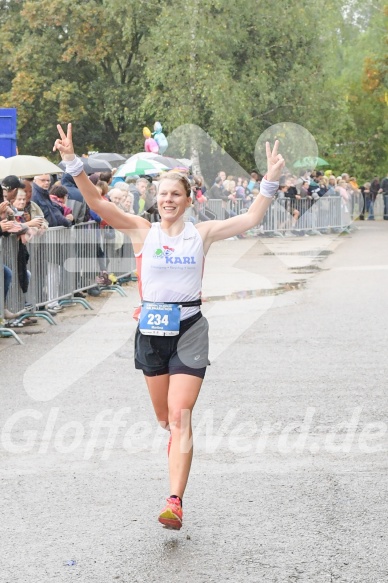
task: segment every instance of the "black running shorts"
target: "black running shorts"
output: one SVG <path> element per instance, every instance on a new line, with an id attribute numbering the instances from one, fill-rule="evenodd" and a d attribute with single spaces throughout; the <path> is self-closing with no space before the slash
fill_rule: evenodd
<path id="1" fill-rule="evenodd" d="M 161 336 L 143 335 L 137 327 L 135 338 L 135 368 L 143 371 L 145 376 L 156 376 L 166 374 L 187 374 L 204 379 L 206 368 L 210 363 L 208 359 L 208 320 L 199 312 L 191 317 L 181 321 L 179 335 L 173 336 Z"/>

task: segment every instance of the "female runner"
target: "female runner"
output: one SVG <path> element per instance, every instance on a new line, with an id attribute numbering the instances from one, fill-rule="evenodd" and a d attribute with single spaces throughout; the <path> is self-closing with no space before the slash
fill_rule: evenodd
<path id="1" fill-rule="evenodd" d="M 161 222 L 151 224 L 142 217 L 125 213 L 102 197 L 84 172 L 82 162 L 75 156 L 72 140 L 72 127 L 69 123 L 66 135 L 61 126 L 57 126 L 60 136 L 55 142 L 53 150 L 59 151 L 66 164 L 66 172 L 74 176 L 77 185 L 89 206 L 111 226 L 127 234 L 131 239 L 137 263 L 141 307 L 134 313 L 139 322 L 135 338 L 135 367 L 143 371 L 157 419 L 162 426 L 170 431 L 169 458 L 170 496 L 158 519 L 165 527 L 178 530 L 182 527 L 182 501 L 188 478 L 193 454 L 191 421 L 193 408 L 199 394 L 208 363 L 208 325 L 200 310 L 201 286 L 204 258 L 213 242 L 243 233 L 261 222 L 278 188 L 278 183 L 284 163 L 276 140 L 273 151 L 266 142 L 268 172 L 261 184 L 260 192 L 246 213 L 224 220 L 212 220 L 194 225 L 190 222 L 184 222 L 183 215 L 191 203 L 191 187 L 187 177 L 178 173 L 167 173 L 160 181 L 157 202 Z"/>

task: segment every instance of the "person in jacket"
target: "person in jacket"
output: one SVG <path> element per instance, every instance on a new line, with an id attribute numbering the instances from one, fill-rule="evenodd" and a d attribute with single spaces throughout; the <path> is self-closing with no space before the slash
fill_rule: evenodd
<path id="1" fill-rule="evenodd" d="M 32 201 L 36 203 L 41 209 L 43 211 L 44 217 L 47 221 L 49 227 L 57 227 L 61 226 L 66 227 L 70 227 L 72 223 L 67 219 L 65 217 L 59 206 L 52 202 L 49 195 L 49 189 L 51 181 L 50 175 L 46 174 L 44 175 L 35 176 L 32 187 Z"/>
<path id="2" fill-rule="evenodd" d="M 23 226 L 15 221 L 8 200 L 2 200 L 3 197 L 0 197 L 0 237 L 6 237 L 13 233 L 21 232 Z M 3 289 L 4 293 L 4 305 L 6 302 L 8 292 L 12 282 L 12 270 L 7 266 L 3 264 L 3 275 L 4 285 Z M 3 314 L 5 319 L 10 320 L 17 316 L 11 312 L 5 306 L 4 308 Z"/>
<path id="3" fill-rule="evenodd" d="M 49 193 L 51 201 L 60 206 L 62 210 L 65 217 L 69 220 L 71 220 L 73 216 L 72 213 L 72 209 L 67 205 L 68 197 L 68 193 L 66 187 L 59 184 L 56 184 L 51 187 Z"/>
<path id="4" fill-rule="evenodd" d="M 32 196 L 32 180 L 26 179 L 22 181 L 22 188 L 26 195 L 26 202 L 24 210 L 24 218 L 27 223 L 37 218 L 41 219 L 41 224 L 40 228 L 42 232 L 48 229 L 48 223 L 44 216 L 43 212 L 37 204 L 31 200 Z"/>
<path id="5" fill-rule="evenodd" d="M 381 182 L 380 191 L 381 192 L 383 196 L 384 210 L 384 220 L 388 220 L 388 172 Z"/>
<path id="6" fill-rule="evenodd" d="M 88 208 L 85 201 L 82 196 L 73 179 L 71 175 L 65 173 L 62 177 L 61 182 L 62 186 L 66 188 L 68 195 L 67 202 L 67 206 L 71 208 L 75 224 L 87 222 L 88 218 Z"/>
<path id="7" fill-rule="evenodd" d="M 225 201 L 223 202 L 228 202 L 229 199 L 228 196 L 229 193 L 223 188 L 223 181 L 221 177 L 217 177 L 213 186 L 207 191 L 208 197 L 210 199 L 219 199 Z"/>

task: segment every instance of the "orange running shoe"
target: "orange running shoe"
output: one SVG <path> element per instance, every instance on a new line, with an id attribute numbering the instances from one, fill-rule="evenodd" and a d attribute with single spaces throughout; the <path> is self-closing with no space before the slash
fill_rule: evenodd
<path id="1" fill-rule="evenodd" d="M 176 530 L 180 530 L 182 526 L 183 512 L 181 504 L 179 498 L 168 498 L 166 507 L 160 514 L 158 519 L 161 524 L 163 524 L 165 528 Z"/>

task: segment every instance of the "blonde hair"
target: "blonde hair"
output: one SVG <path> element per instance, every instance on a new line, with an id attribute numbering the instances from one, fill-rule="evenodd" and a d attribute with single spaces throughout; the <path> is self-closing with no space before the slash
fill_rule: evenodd
<path id="1" fill-rule="evenodd" d="M 164 174 L 163 174 L 159 181 L 160 185 L 162 181 L 166 179 L 174 180 L 178 182 L 184 187 L 186 194 L 187 198 L 191 197 L 191 184 L 187 176 L 182 173 L 174 171 L 170 171 Z"/>

